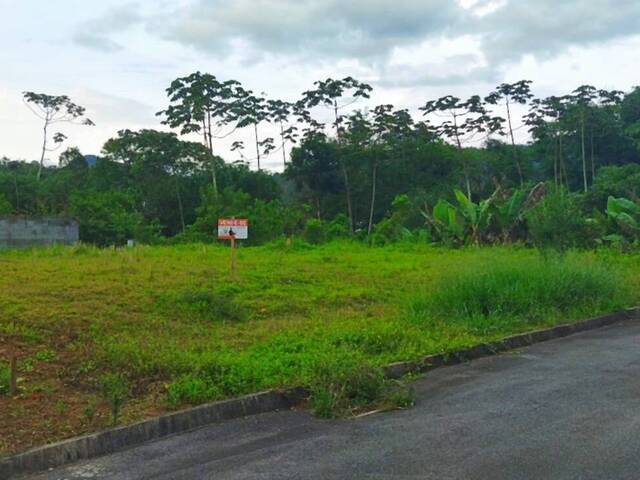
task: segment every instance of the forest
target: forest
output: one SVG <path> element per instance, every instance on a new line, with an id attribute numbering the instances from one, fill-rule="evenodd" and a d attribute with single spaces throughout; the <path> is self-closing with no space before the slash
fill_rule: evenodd
<path id="1" fill-rule="evenodd" d="M 453 246 L 520 242 L 531 245 L 565 248 L 611 244 L 631 246 L 640 238 L 640 87 L 628 92 L 601 90 L 585 84 L 562 96 L 535 98 L 530 80 L 498 85 L 495 90 L 463 99 L 450 95 L 424 102 L 417 113 L 388 104 L 368 106 L 372 87 L 351 77 L 318 81 L 295 102 L 265 99 L 236 82 L 197 72 L 172 82 L 167 89 L 167 106 L 157 114 L 162 130 L 123 130 L 105 143 L 99 156 L 91 163 L 76 147 L 65 147 L 56 166 L 46 165 L 45 156 L 73 141 L 61 133 L 51 133 L 56 125 L 69 122 L 93 125 L 83 108 L 69 98 L 25 91 L 24 101 L 43 122 L 42 155 L 39 161 L 0 159 L 0 214 L 72 216 L 80 221 L 81 241 L 99 246 L 123 245 L 129 238 L 148 245 L 215 241 L 217 218 L 228 216 L 250 219 L 250 245 L 295 237 L 314 244 L 348 236 L 375 245 L 401 241 L 437 243 Z M 254 138 L 251 146 L 236 140 L 224 160 L 220 154 L 220 141 L 248 130 Z M 261 168 L 266 158 L 281 158 L 284 173 L 274 173 Z"/>

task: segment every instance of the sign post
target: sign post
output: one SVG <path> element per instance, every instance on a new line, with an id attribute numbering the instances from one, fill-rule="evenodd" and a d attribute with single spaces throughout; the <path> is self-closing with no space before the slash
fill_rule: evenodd
<path id="1" fill-rule="evenodd" d="M 236 240 L 244 240 L 248 238 L 248 219 L 218 219 L 218 239 L 223 240 L 230 240 L 231 252 L 230 274 L 232 280 L 236 280 Z"/>

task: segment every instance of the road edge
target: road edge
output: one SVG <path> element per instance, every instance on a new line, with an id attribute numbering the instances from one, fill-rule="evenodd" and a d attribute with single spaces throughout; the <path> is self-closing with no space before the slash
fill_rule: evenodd
<path id="1" fill-rule="evenodd" d="M 265 391 L 233 399 L 206 404 L 174 412 L 128 425 L 65 440 L 29 450 L 25 452 L 0 459 L 0 478 L 7 479 L 15 475 L 32 473 L 62 466 L 66 464 L 109 454 L 172 435 L 182 433 L 214 423 L 258 414 L 290 409 L 299 404 L 308 397 L 308 390 L 302 386 L 288 389 Z M 640 313 L 640 308 L 632 308 L 598 317 L 513 336 L 457 351 L 426 356 L 416 361 L 397 362 L 383 367 L 384 374 L 389 378 L 399 378 L 410 373 L 422 373 L 440 367 L 454 365 L 578 333 L 600 328 L 638 317 Z"/>

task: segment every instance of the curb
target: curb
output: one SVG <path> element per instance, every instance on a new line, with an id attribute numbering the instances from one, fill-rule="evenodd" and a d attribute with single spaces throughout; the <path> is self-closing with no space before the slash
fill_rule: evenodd
<path id="1" fill-rule="evenodd" d="M 285 390 L 271 390 L 228 400 L 211 403 L 145 420 L 132 424 L 74 438 L 32 449 L 20 454 L 0 459 L 0 479 L 7 479 L 14 475 L 38 472 L 73 462 L 109 454 L 147 442 L 221 421 L 281 410 L 287 410 L 301 402 L 308 395 L 305 388 L 293 388 Z"/>
<path id="2" fill-rule="evenodd" d="M 272 390 L 203 405 L 144 420 L 136 423 L 66 440 L 29 450 L 23 453 L 0 459 L 0 479 L 7 479 L 14 475 L 31 473 L 61 466 L 68 463 L 109 454 L 171 435 L 181 433 L 221 421 L 264 413 L 291 409 L 308 397 L 308 390 L 302 386 L 284 390 Z M 393 363 L 382 368 L 386 378 L 396 379 L 410 373 L 421 373 L 440 367 L 454 365 L 578 333 L 603 327 L 640 316 L 640 308 L 633 308 L 603 316 L 570 324 L 559 325 L 551 328 L 508 337 L 498 341 L 479 345 L 459 351 L 426 356 L 416 361 Z"/>
<path id="3" fill-rule="evenodd" d="M 568 324 L 564 324 L 549 328 L 508 337 L 494 342 L 481 344 L 465 349 L 453 352 L 430 355 L 416 361 L 398 362 L 383 367 L 383 372 L 387 378 L 396 379 L 410 373 L 423 373 L 436 368 L 458 364 L 481 358 L 547 341 L 564 337 L 578 333 L 604 327 L 640 316 L 640 307 L 617 312 L 603 316 Z"/>

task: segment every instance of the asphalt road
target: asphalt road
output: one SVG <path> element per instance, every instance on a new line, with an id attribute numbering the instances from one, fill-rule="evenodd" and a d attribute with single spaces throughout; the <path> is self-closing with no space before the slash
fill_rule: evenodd
<path id="1" fill-rule="evenodd" d="M 81 479 L 325 479 L 635 479 L 640 478 L 640 321 L 629 321 L 615 326 L 533 346 L 520 351 L 433 371 L 415 384 L 417 403 L 416 408 L 336 422 L 321 421 L 301 412 L 284 412 L 231 421 L 152 443 L 128 451 L 88 461 L 33 477 L 40 480 Z"/>

